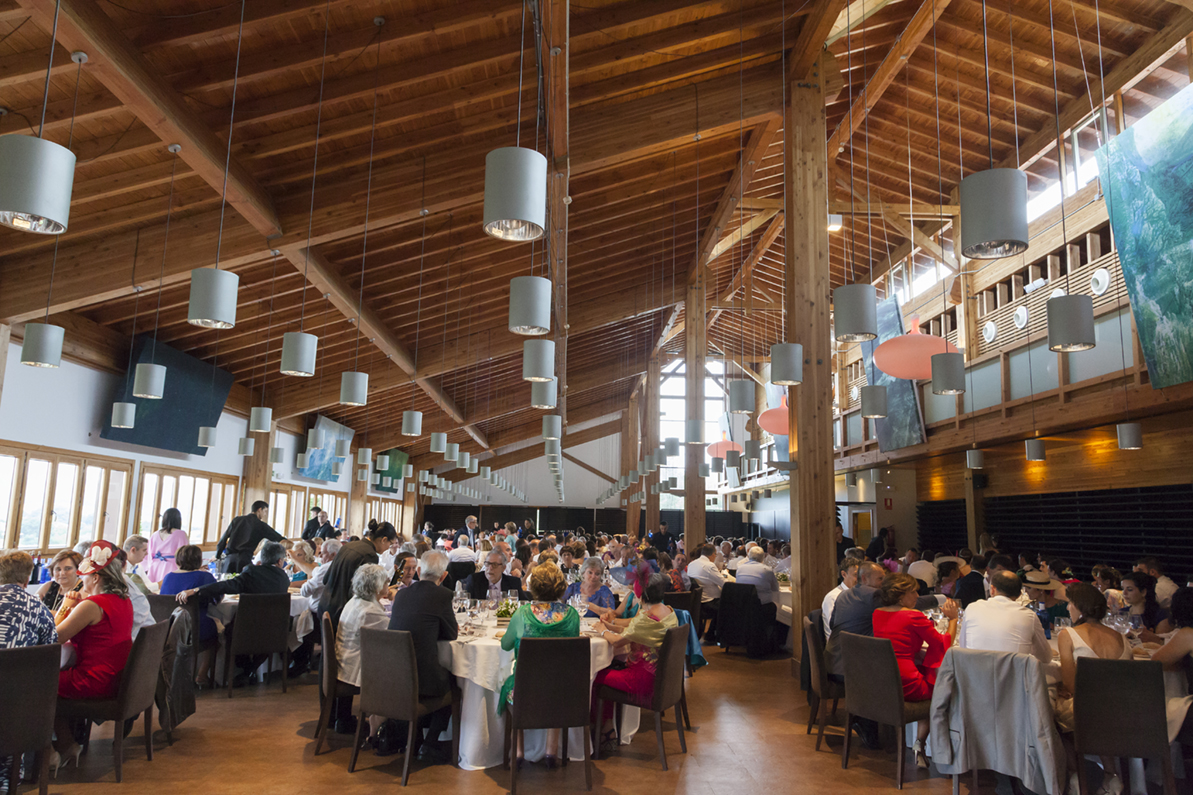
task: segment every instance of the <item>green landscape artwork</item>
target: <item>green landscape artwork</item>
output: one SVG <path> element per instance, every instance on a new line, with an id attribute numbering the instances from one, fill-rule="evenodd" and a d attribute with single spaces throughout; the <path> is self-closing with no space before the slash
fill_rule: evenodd
<path id="1" fill-rule="evenodd" d="M 1130 302 L 1153 389 L 1193 381 L 1193 87 L 1187 87 L 1107 143 L 1096 153 L 1099 171 Z"/>
<path id="2" fill-rule="evenodd" d="M 372 487 L 374 491 L 392 494 L 400 494 L 405 465 L 408 461 L 408 453 L 394 447 L 381 453 L 389 456 L 389 467 L 384 470 L 374 467 L 375 471 L 383 478 L 392 477 L 392 484 L 389 488 L 380 484 Z"/>
<path id="3" fill-rule="evenodd" d="M 873 363 L 873 353 L 877 346 L 904 333 L 903 322 L 897 298 L 893 296 L 877 304 L 878 339 L 862 343 L 862 360 L 865 366 L 868 383 L 887 387 L 887 417 L 875 421 L 880 450 L 886 452 L 912 446 L 923 443 L 925 439 L 917 385 L 912 381 L 895 378 L 878 369 Z"/>

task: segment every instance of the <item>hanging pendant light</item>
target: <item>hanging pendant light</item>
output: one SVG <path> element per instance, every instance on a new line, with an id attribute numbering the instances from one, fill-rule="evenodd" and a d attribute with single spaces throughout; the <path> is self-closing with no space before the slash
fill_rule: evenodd
<path id="1" fill-rule="evenodd" d="M 393 480 L 392 476 L 382 476 L 381 479 L 381 486 L 388 489 L 393 487 Z"/>
<path id="2" fill-rule="evenodd" d="M 932 378 L 932 392 L 937 395 L 957 395 L 965 392 L 965 366 L 963 353 L 939 353 L 931 356 Z"/>
<path id="3" fill-rule="evenodd" d="M 725 458 L 718 456 L 711 458 L 711 472 L 720 474 L 724 472 L 725 466 Z"/>
<path id="4" fill-rule="evenodd" d="M 882 472 L 881 468 L 871 468 L 871 484 L 882 484 Z"/>
<path id="5" fill-rule="evenodd" d="M 1046 454 L 1044 440 L 1036 438 L 1026 440 L 1025 444 L 1026 450 L 1026 459 L 1029 461 L 1046 461 Z"/>
<path id="6" fill-rule="evenodd" d="M 270 454 L 270 462 L 273 464 L 280 464 L 284 462 L 285 458 L 285 448 L 281 447 L 272 447 Z"/>
<path id="7" fill-rule="evenodd" d="M 0 224 L 20 231 L 56 235 L 65 232 L 68 226 L 76 159 L 72 150 L 42 138 L 16 134 L 0 135 Z M 47 72 L 47 90 L 50 76 Z"/>
<path id="8" fill-rule="evenodd" d="M 657 451 L 650 451 L 645 458 L 646 467 L 648 472 L 653 472 L 657 471 L 659 464 Z"/>
<path id="9" fill-rule="evenodd" d="M 115 402 L 112 409 L 111 424 L 112 428 L 133 428 L 135 424 L 136 404 L 128 402 Z"/>
<path id="10" fill-rule="evenodd" d="M 508 326 L 510 332 L 521 335 L 541 335 L 549 332 L 552 311 L 551 298 L 551 282 L 546 278 L 535 276 L 518 276 L 511 280 Z"/>
<path id="11" fill-rule="evenodd" d="M 413 493 L 416 491 L 417 485 L 412 482 L 406 484 L 406 489 L 408 493 Z"/>
<path id="12" fill-rule="evenodd" d="M 523 379 L 532 382 L 544 382 L 554 380 L 555 343 L 551 340 L 541 339 L 527 339 L 523 344 Z"/>
<path id="13" fill-rule="evenodd" d="M 699 445 L 703 444 L 703 436 L 704 424 L 702 420 L 698 419 L 690 419 L 685 421 L 685 443 L 692 445 Z"/>
<path id="14" fill-rule="evenodd" d="M 372 460 L 372 448 L 364 447 L 359 447 L 357 453 L 357 464 L 361 466 L 368 466 Z"/>
<path id="15" fill-rule="evenodd" d="M 744 379 L 729 382 L 729 413 L 753 413 L 755 409 L 754 382 Z"/>
<path id="16" fill-rule="evenodd" d="M 382 480 L 381 476 L 378 472 L 373 472 L 369 477 L 369 481 L 371 485 L 376 486 L 380 485 Z"/>
<path id="17" fill-rule="evenodd" d="M 250 409 L 249 432 L 256 432 L 267 433 L 271 431 L 272 418 L 272 409 L 268 407 L 253 407 Z"/>
<path id="18" fill-rule="evenodd" d="M 390 467 L 390 456 L 387 454 L 381 454 L 377 456 L 376 462 L 376 466 L 379 471 L 387 471 Z"/>
<path id="19" fill-rule="evenodd" d="M 1023 253 L 1028 247 L 1027 191 L 1027 176 L 1025 172 L 1011 168 L 991 168 L 971 175 L 961 180 L 959 187 L 962 247 L 962 252 L 967 258 L 982 259 L 996 259 Z"/>
<path id="20" fill-rule="evenodd" d="M 738 469 L 741 464 L 741 452 L 735 450 L 731 450 L 726 453 L 725 462 L 725 467 L 728 469 Z"/>
<path id="21" fill-rule="evenodd" d="M 64 329 L 57 325 L 29 322 L 25 326 L 21 352 L 21 364 L 46 368 L 58 368 L 61 363 L 62 350 L 64 338 Z"/>
<path id="22" fill-rule="evenodd" d="M 803 349 L 800 343 L 776 343 L 770 348 L 771 362 L 771 383 L 778 386 L 792 386 L 801 384 L 803 375 Z"/>
<path id="23" fill-rule="evenodd" d="M 251 437 L 243 437 L 238 440 L 238 455 L 246 457 L 254 455 L 255 449 L 255 440 Z"/>
<path id="24" fill-rule="evenodd" d="M 239 285 L 239 276 L 233 272 L 211 268 L 192 269 L 188 310 L 188 323 L 200 327 L 214 329 L 227 329 L 235 326 L 237 307 L 237 293 Z"/>
<path id="25" fill-rule="evenodd" d="M 471 454 L 467 451 L 461 451 L 459 454 L 458 467 L 462 469 L 467 469 L 471 461 Z"/>
<path id="26" fill-rule="evenodd" d="M 308 429 L 307 438 L 307 444 L 306 446 L 308 451 L 322 448 L 322 434 L 315 428 Z"/>
<path id="27" fill-rule="evenodd" d="M 535 150 L 515 146 L 499 148 L 488 153 L 485 163 L 485 177 L 483 227 L 486 233 L 501 240 L 523 242 L 535 240 L 544 234 L 546 222 L 547 159 Z"/>
<path id="28" fill-rule="evenodd" d="M 672 437 L 665 438 L 664 445 L 665 453 L 667 457 L 672 457 L 680 455 L 680 442 L 678 438 Z"/>
<path id="29" fill-rule="evenodd" d="M 555 409 L 557 402 L 557 380 L 553 378 L 551 380 L 545 381 L 535 381 L 531 383 L 531 407 L 537 409 Z"/>
<path id="30" fill-rule="evenodd" d="M 546 440 L 559 440 L 562 436 L 562 417 L 559 415 L 552 414 L 550 415 L 544 415 L 542 421 L 542 437 Z"/>
<path id="31" fill-rule="evenodd" d="M 1119 423 L 1116 427 L 1117 432 L 1118 448 L 1121 450 L 1135 450 L 1142 449 L 1143 445 L 1142 427 L 1140 423 L 1134 422 L 1129 422 L 1125 423 Z"/>
<path id="32" fill-rule="evenodd" d="M 1091 349 L 1096 346 L 1095 331 L 1092 299 L 1089 295 L 1062 295 L 1050 298 L 1046 305 L 1047 317 L 1048 345 L 1050 350 L 1058 352 L 1077 352 Z"/>
<path id="33" fill-rule="evenodd" d="M 351 441 L 347 439 L 336 439 L 334 446 L 334 453 L 335 457 L 347 459 L 351 456 Z"/>
<path id="34" fill-rule="evenodd" d="M 307 452 L 297 454 L 296 459 L 296 468 L 301 469 L 305 469 L 309 467 L 310 454 Z"/>
<path id="35" fill-rule="evenodd" d="M 743 448 L 742 457 L 751 460 L 758 460 L 761 456 L 761 444 L 759 440 L 749 439 L 743 443 Z"/>
<path id="36" fill-rule="evenodd" d="M 368 482 L 370 475 L 368 469 L 362 468 L 356 470 L 356 480 L 359 482 Z"/>
<path id="37" fill-rule="evenodd" d="M 477 459 L 474 458 L 470 460 L 466 470 L 469 474 L 478 474 L 479 463 Z"/>
<path id="38" fill-rule="evenodd" d="M 408 463 L 403 466 L 403 479 L 409 479 L 413 477 L 414 471 L 413 464 Z"/>
<path id="39" fill-rule="evenodd" d="M 861 416 L 870 419 L 886 418 L 888 409 L 887 387 L 883 385 L 867 385 L 860 388 Z"/>
<path id="40" fill-rule="evenodd" d="M 667 484 L 669 489 L 676 489 L 678 486 L 678 481 L 677 477 L 673 476 L 667 479 Z"/>
<path id="41" fill-rule="evenodd" d="M 286 332 L 283 336 L 283 344 L 280 369 L 281 374 L 304 377 L 310 377 L 314 375 L 316 362 L 317 342 L 317 337 L 311 334 L 302 332 Z"/>
<path id="42" fill-rule="evenodd" d="M 629 479 L 631 483 L 639 483 L 640 477 L 638 471 L 634 470 L 629 473 Z"/>
<path id="43" fill-rule="evenodd" d="M 334 461 L 332 464 L 332 473 L 333 477 L 337 478 L 341 477 L 344 469 L 344 463 L 341 461 Z"/>
<path id="44" fill-rule="evenodd" d="M 368 373 L 360 372 L 343 372 L 341 375 L 340 404 L 352 406 L 363 406 L 367 404 L 368 390 Z"/>
<path id="45" fill-rule="evenodd" d="M 698 466 L 698 477 L 705 478 L 710 477 L 710 469 L 709 464 L 705 463 L 700 463 Z"/>
<path id="46" fill-rule="evenodd" d="M 430 452 L 439 454 L 446 453 L 447 449 L 447 434 L 443 432 L 432 432 L 430 436 Z"/>
<path id="47" fill-rule="evenodd" d="M 201 426 L 199 430 L 198 441 L 197 445 L 200 447 L 209 448 L 216 446 L 217 431 L 216 427 L 208 426 Z"/>
<path id="48" fill-rule="evenodd" d="M 405 436 L 416 437 L 421 435 L 421 430 L 423 415 L 421 411 L 408 410 L 403 412 L 401 435 Z"/>
<path id="49" fill-rule="evenodd" d="M 968 469 L 982 469 L 984 466 L 984 451 L 980 449 L 971 449 L 966 452 L 966 461 Z"/>
<path id="50" fill-rule="evenodd" d="M 460 452 L 458 443 L 448 443 L 444 455 L 445 460 L 449 462 L 457 462 L 459 459 L 459 454 Z"/>
<path id="51" fill-rule="evenodd" d="M 857 283 L 840 286 L 833 290 L 833 319 L 835 339 L 839 342 L 849 343 L 873 340 L 878 336 L 877 321 L 877 301 L 875 288 L 872 284 Z"/>

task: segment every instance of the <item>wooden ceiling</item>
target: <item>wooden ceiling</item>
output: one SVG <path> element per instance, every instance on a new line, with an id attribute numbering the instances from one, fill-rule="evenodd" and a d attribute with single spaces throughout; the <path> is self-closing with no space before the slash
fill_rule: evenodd
<path id="1" fill-rule="evenodd" d="M 510 0 L 259 0 L 243 5 L 221 0 L 62 0 L 44 134 L 78 155 L 70 229 L 59 241 L 0 229 L 0 318 L 17 324 L 45 314 L 53 261 L 50 315 L 127 339 L 157 327 L 158 339 L 229 370 L 282 418 L 322 412 L 359 430 L 374 449 L 400 444 L 417 457 L 428 443 L 398 436 L 402 409 L 424 410 L 424 431 L 443 430 L 473 453 L 536 436 L 538 419 L 520 372 L 522 339 L 505 330 L 510 277 L 537 272 L 555 280 L 561 407 L 572 424 L 621 410 L 654 351 L 682 351 L 683 286 L 701 261 L 711 268 L 709 352 L 749 361 L 764 356 L 783 326 L 783 89 L 817 63 L 828 72 L 827 132 L 835 203 L 891 205 L 852 216 L 829 248 L 833 284 L 876 277 L 945 225 L 925 207 L 951 203 L 959 178 L 990 163 L 1034 163 L 1033 191 L 1056 169 L 1055 112 L 1068 127 L 1111 94 L 1193 32 L 1193 11 L 1159 0 L 1076 0 L 1043 0 L 987 2 L 993 142 L 989 144 L 980 0 L 713 0 L 538 0 L 525 6 Z M 550 157 L 550 235 L 535 245 L 502 243 L 481 231 L 484 154 L 519 137 Z M 39 124 L 55 0 L 0 0 L 0 133 L 34 134 Z M 189 270 L 215 264 L 241 277 L 237 325 L 220 334 L 185 323 Z M 319 374 L 308 381 L 278 374 L 282 333 L 301 329 L 319 335 Z M 353 409 L 337 404 L 341 371 L 370 372 L 370 405 Z M 81 70 L 69 59 L 72 49 L 89 53 Z M 1132 87 L 1146 106 L 1149 83 Z"/>

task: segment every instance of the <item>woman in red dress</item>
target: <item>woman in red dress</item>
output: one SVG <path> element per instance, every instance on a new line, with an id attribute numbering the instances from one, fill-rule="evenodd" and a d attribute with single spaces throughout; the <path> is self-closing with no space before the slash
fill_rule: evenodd
<path id="1" fill-rule="evenodd" d="M 77 592 L 79 599 L 57 626 L 59 642 L 74 645 L 77 662 L 59 673 L 59 697 L 66 699 L 105 699 L 115 695 L 132 646 L 133 611 L 118 549 L 108 541 L 96 541 L 89 549 L 78 570 L 83 580 L 82 592 Z M 59 719 L 56 724 L 55 758 L 51 758 L 51 767 L 56 768 L 61 760 L 77 759 L 80 750 L 65 719 Z"/>
<path id="2" fill-rule="evenodd" d="M 892 642 L 903 685 L 904 699 L 908 701 L 923 701 L 931 699 L 938 669 L 956 634 L 958 607 L 952 599 L 946 602 L 942 610 L 949 620 L 947 634 L 938 632 L 926 615 L 915 608 L 918 595 L 918 581 L 907 573 L 893 573 L 885 576 L 880 589 L 882 605 L 873 613 L 873 633 L 875 637 L 888 639 Z M 923 748 L 930 728 L 928 721 L 919 721 L 917 727 L 917 741 L 914 747 L 917 767 L 927 769 L 929 764 Z"/>

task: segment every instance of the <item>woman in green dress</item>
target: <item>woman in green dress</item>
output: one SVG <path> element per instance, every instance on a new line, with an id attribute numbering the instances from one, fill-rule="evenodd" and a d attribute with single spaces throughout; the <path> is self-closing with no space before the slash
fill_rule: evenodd
<path id="1" fill-rule="evenodd" d="M 529 575 L 529 588 L 533 601 L 523 605 L 515 612 L 501 641 L 503 650 L 514 650 L 515 664 L 522 637 L 541 638 L 579 637 L 580 614 L 561 600 L 567 587 L 566 579 L 557 565 L 551 560 L 536 566 Z M 498 704 L 498 714 L 503 714 L 513 698 L 514 674 L 513 669 L 502 687 Z M 545 759 L 549 769 L 556 765 L 559 736 L 557 731 L 553 730 L 547 736 L 547 751 Z M 518 752 L 519 762 L 523 754 L 520 746 Z"/>

